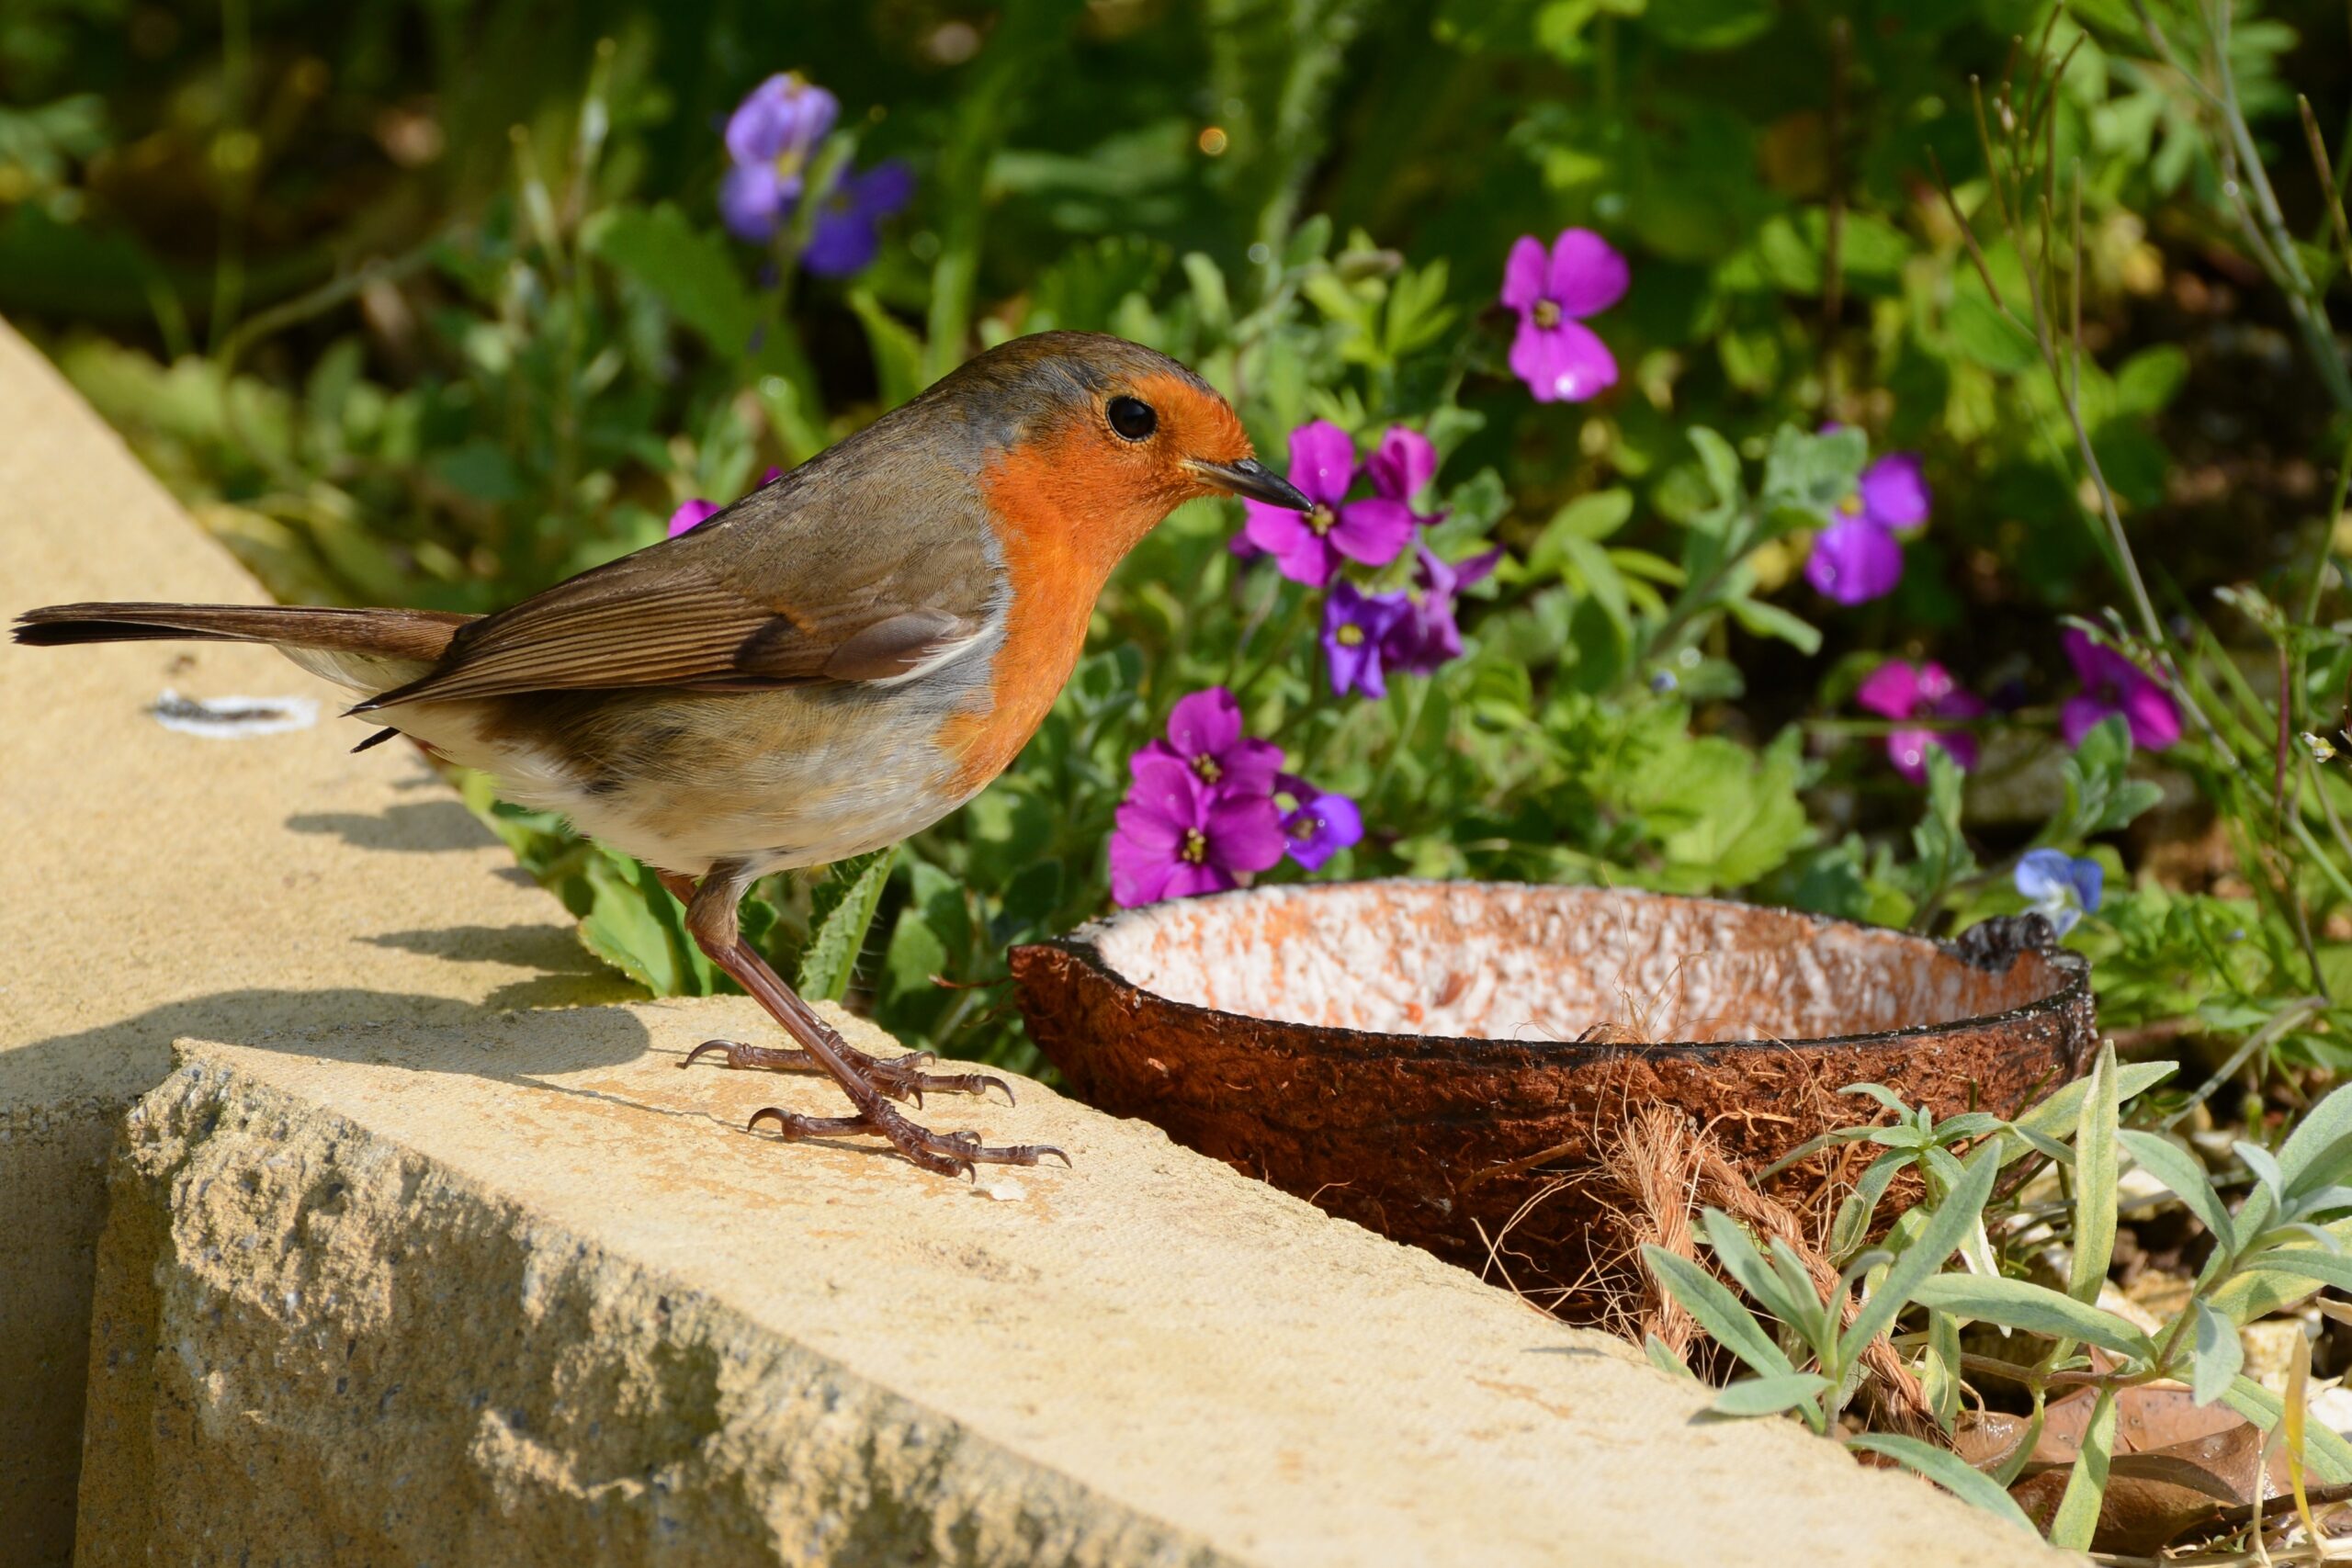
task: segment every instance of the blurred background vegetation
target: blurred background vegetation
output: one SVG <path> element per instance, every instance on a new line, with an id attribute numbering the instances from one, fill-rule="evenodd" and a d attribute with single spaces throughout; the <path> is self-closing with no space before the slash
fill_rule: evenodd
<path id="1" fill-rule="evenodd" d="M 1004 942 L 1061 931 L 1106 907 L 1102 849 L 1131 752 L 1185 691 L 1248 672 L 1252 724 L 1364 802 L 1371 833 L 1333 872 L 1561 877 L 1757 896 L 1932 930 L 2019 904 L 1996 869 L 2036 842 L 2102 856 L 2120 899 L 2076 939 L 2100 951 L 2110 1021 L 2234 1044 L 2290 996 L 2325 995 L 2352 940 L 2342 881 L 2248 866 L 2256 839 L 2220 782 L 2267 760 L 2261 716 L 2154 778 L 2165 801 L 2132 828 L 2082 802 L 2048 730 L 2070 683 L 2060 620 L 2122 601 L 2060 393 L 1996 297 L 2027 288 L 2018 250 L 1985 228 L 1981 272 L 1938 180 L 1982 217 L 1989 141 L 2037 137 L 2080 199 L 2080 413 L 2165 616 L 2215 616 L 2217 646 L 2268 669 L 2258 610 L 2327 585 L 2335 450 L 2352 399 L 2323 303 L 2342 272 L 2294 94 L 2340 150 L 2352 98 L 2345 8 L 2297 0 L 2207 13 L 2006 0 L 1032 0 L 814 5 L 239 0 L 17 0 L 0 14 L 0 312 L 38 342 L 198 517 L 286 600 L 489 610 L 662 535 L 681 502 L 730 499 L 860 425 L 991 341 L 1047 326 L 1112 330 L 1184 355 L 1236 397 L 1264 453 L 1318 415 L 1366 437 L 1400 420 L 1438 440 L 1448 555 L 1491 540 L 1510 552 L 1454 667 L 1350 711 L 1324 700 L 1308 663 L 1249 664 L 1298 601 L 1226 554 L 1237 514 L 1206 502 L 1181 513 L 1121 574 L 1073 692 L 1018 769 L 893 872 L 858 993 L 909 1038 L 1025 1063 L 1002 984 Z M 1693 543 L 1724 497 L 1688 433 L 1707 426 L 1760 464 L 1777 430 L 1836 421 L 1923 459 L 1935 506 L 1894 594 L 1841 608 L 1804 586 L 1803 531 L 1765 530 L 1715 600 L 1687 601 Z M 917 194 L 859 275 L 791 278 L 718 221 L 722 124 L 742 96 L 776 71 L 797 71 L 841 99 L 843 148 L 911 167 Z M 1591 403 L 1535 403 L 1504 364 L 1513 321 L 1496 298 L 1512 242 L 1594 228 L 1629 257 L 1631 293 L 1599 322 L 1623 379 Z M 501 829 L 586 920 L 591 945 L 660 990 L 712 985 L 660 891 L 541 820 L 503 814 Z M 1996 709 L 1967 797 L 1930 801 L 1888 769 L 1852 692 L 1887 657 L 1938 659 Z M 813 915 L 806 889 L 772 889 L 761 930 L 787 956 Z M 1996 88 L 2042 54 L 2068 57 L 2041 110 Z M 2263 1043 L 2324 1058 L 2330 1011 L 2314 1005 Z M 2271 167 L 2279 214 L 2253 211 L 2246 161 Z M 2214 608 L 2224 585 L 2257 590 L 2247 615 Z M 2204 95 L 2233 92 L 2247 141 Z M 2314 652 L 2310 694 L 2339 672 Z"/>

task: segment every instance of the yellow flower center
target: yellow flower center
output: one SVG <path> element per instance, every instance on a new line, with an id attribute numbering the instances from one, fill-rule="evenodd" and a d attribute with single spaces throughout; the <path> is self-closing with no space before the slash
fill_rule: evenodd
<path id="1" fill-rule="evenodd" d="M 1363 645 L 1365 639 L 1365 634 L 1361 626 L 1351 622 L 1342 624 L 1334 634 L 1336 639 L 1340 645 L 1351 648 Z"/>
<path id="2" fill-rule="evenodd" d="M 1326 536 L 1336 524 L 1336 513 L 1328 504 L 1318 503 L 1308 513 L 1306 520 L 1308 527 L 1318 537 Z"/>
<path id="3" fill-rule="evenodd" d="M 1204 833 L 1197 829 L 1186 829 L 1179 852 L 1181 860 L 1193 864 L 1204 863 L 1208 850 L 1208 843 Z"/>
<path id="4" fill-rule="evenodd" d="M 1863 510 L 1863 502 L 1859 492 L 1846 498 L 1838 503 L 1838 510 L 1848 516 L 1860 515 Z"/>
<path id="5" fill-rule="evenodd" d="M 1204 783 L 1214 784 L 1219 782 L 1222 776 L 1222 767 L 1212 754 L 1204 752 L 1195 755 L 1191 761 L 1191 767 Z"/>
<path id="6" fill-rule="evenodd" d="M 1548 331 L 1558 326 L 1562 319 L 1561 310 L 1555 302 L 1547 299 L 1542 299 L 1535 302 L 1531 312 L 1533 323 L 1540 329 Z"/>

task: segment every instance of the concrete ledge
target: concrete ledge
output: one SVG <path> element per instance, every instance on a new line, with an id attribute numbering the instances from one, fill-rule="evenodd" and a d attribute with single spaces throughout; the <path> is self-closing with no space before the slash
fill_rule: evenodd
<path id="1" fill-rule="evenodd" d="M 2033 1544 L 1906 1477 L 1866 1471 L 1788 1424 L 1695 1421 L 1698 1400 L 1603 1337 L 1566 1328 L 1469 1277 L 1173 1146 L 1148 1124 L 1111 1120 L 1024 1083 L 1019 1107 L 975 1116 L 992 1135 L 1062 1142 L 1078 1168 L 951 1184 L 851 1144 L 790 1146 L 739 1130 L 757 1105 L 827 1106 L 828 1086 L 797 1077 L 677 1069 L 686 1049 L 710 1033 L 764 1029 L 748 1002 L 718 1001 L 514 1015 L 494 1022 L 198 1043 L 130 1115 L 101 1253 L 81 1561 L 215 1560 L 260 1540 L 287 1561 L 581 1562 L 2018 1562 Z"/>

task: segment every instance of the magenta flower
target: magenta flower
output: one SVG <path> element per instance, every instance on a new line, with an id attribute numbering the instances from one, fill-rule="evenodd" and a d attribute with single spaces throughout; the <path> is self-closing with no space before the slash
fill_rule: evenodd
<path id="1" fill-rule="evenodd" d="M 1235 795 L 1266 795 L 1272 792 L 1282 763 L 1282 750 L 1270 741 L 1245 737 L 1239 705 L 1228 690 L 1219 685 L 1189 694 L 1175 705 L 1169 720 L 1166 739 L 1148 742 L 1136 756 L 1135 766 L 1148 756 L 1176 761 L 1190 771 L 1204 786 Z"/>
<path id="2" fill-rule="evenodd" d="M 1393 425 L 1385 430 L 1367 466 L 1377 495 L 1408 504 L 1434 479 L 1437 463 L 1434 446 L 1425 435 L 1404 426 Z M 1423 515 L 1417 520 L 1427 524 L 1434 518 Z"/>
<path id="3" fill-rule="evenodd" d="M 1454 563 L 1446 563 L 1424 546 L 1419 549 L 1415 578 L 1421 591 L 1390 629 L 1382 654 L 1388 669 L 1415 673 L 1430 673 L 1461 654 L 1463 648 L 1454 609 L 1458 592 L 1483 580 L 1492 572 L 1503 554 L 1499 547 Z"/>
<path id="4" fill-rule="evenodd" d="M 1407 474 L 1410 463 L 1405 458 L 1373 470 L 1376 494 L 1354 501 L 1345 499 L 1357 473 L 1355 448 L 1344 430 L 1318 419 L 1291 432 L 1289 479 L 1315 504 L 1306 515 L 1257 502 L 1246 502 L 1247 536 L 1257 548 L 1273 556 L 1284 577 L 1317 587 L 1329 581 L 1342 556 L 1376 569 L 1392 561 L 1411 537 L 1418 520 L 1402 494 L 1391 494 L 1384 486 Z"/>
<path id="5" fill-rule="evenodd" d="M 1510 353 L 1509 365 L 1538 401 L 1582 401 L 1616 383 L 1617 362 L 1605 344 L 1583 321 L 1614 305 L 1627 290 L 1630 274 L 1624 258 L 1595 232 L 1574 227 L 1558 234 L 1548 254 L 1533 235 L 1521 238 L 1509 253 L 1500 298 L 1502 304 L 1520 312 L 1520 323 Z"/>
<path id="6" fill-rule="evenodd" d="M 1389 634 L 1411 607 L 1403 592 L 1366 594 L 1344 578 L 1334 584 L 1326 601 L 1322 639 L 1334 694 L 1346 695 L 1352 690 L 1375 698 L 1385 695 L 1384 660 Z"/>
<path id="7" fill-rule="evenodd" d="M 2134 747 L 2159 751 L 2177 742 L 2182 729 L 2178 706 L 2161 681 L 2144 671 L 2124 655 L 2102 644 L 2078 628 L 2068 628 L 2063 639 L 2065 651 L 2086 690 L 2066 701 L 2061 711 L 2061 733 L 2069 748 L 2078 747 L 2087 733 L 2108 716 L 2118 713 L 2125 718 Z"/>
<path id="8" fill-rule="evenodd" d="M 1179 760 L 1146 751 L 1131 760 L 1136 783 L 1117 811 L 1109 853 L 1113 897 L 1123 908 L 1234 888 L 1249 874 L 1273 866 L 1283 855 L 1286 844 L 1280 814 L 1269 794 L 1234 795 L 1206 784 Z"/>
<path id="9" fill-rule="evenodd" d="M 839 102 L 831 93 L 794 73 L 772 75 L 752 90 L 730 116 L 724 135 L 732 165 L 721 184 L 718 203 L 724 224 L 741 240 L 756 243 L 772 239 L 802 193 L 807 169 L 815 151 L 838 119 Z"/>
<path id="10" fill-rule="evenodd" d="M 1816 536 L 1804 572 L 1815 590 L 1839 604 L 1852 606 L 1892 592 L 1903 572 L 1903 554 L 1897 532 L 1926 523 L 1931 500 L 1917 455 L 1894 452 L 1862 471 L 1856 493 L 1839 505 L 1838 513 Z"/>
<path id="11" fill-rule="evenodd" d="M 1295 807 L 1281 816 L 1280 827 L 1285 840 L 1285 852 L 1305 870 L 1318 870 L 1333 854 L 1362 840 L 1363 831 L 1361 812 L 1355 801 L 1343 795 L 1317 791 L 1295 775 L 1283 774 L 1278 785 L 1279 792 L 1291 797 Z"/>
<path id="12" fill-rule="evenodd" d="M 900 211 L 910 203 L 914 188 L 914 175 L 904 164 L 887 160 L 865 171 L 845 175 L 820 202 L 800 262 L 810 274 L 831 277 L 852 276 L 872 264 L 879 249 L 879 221 Z"/>
<path id="13" fill-rule="evenodd" d="M 692 498 L 681 504 L 672 514 L 667 524 L 667 536 L 675 538 L 724 510 L 718 503 L 699 498 Z"/>
<path id="14" fill-rule="evenodd" d="M 1888 660 L 1865 680 L 1855 694 L 1858 706 L 1896 721 L 1923 717 L 1974 718 L 1987 711 L 1982 700 L 1958 688 L 1944 667 L 1933 662 L 1917 665 L 1904 660 Z M 1885 750 L 1898 773 L 1916 785 L 1926 782 L 1927 754 L 1930 749 L 1944 750 L 1963 771 L 1973 768 L 1979 759 L 1976 739 L 1965 732 L 1921 728 L 1895 730 L 1887 737 Z"/>

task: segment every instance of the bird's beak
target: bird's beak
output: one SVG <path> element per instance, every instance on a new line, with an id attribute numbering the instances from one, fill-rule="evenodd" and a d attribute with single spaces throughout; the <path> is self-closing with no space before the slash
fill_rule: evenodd
<path id="1" fill-rule="evenodd" d="M 1285 479 L 1267 469 L 1252 457 L 1227 463 L 1190 458 L 1187 465 L 1204 482 L 1233 494 L 1300 513 L 1312 511 L 1314 503 Z"/>

